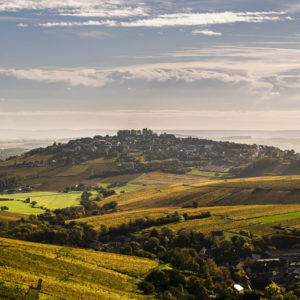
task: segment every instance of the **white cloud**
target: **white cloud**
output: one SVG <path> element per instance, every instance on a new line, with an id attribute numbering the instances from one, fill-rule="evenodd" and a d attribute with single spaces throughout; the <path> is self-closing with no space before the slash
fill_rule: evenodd
<path id="1" fill-rule="evenodd" d="M 62 82 L 74 86 L 102 87 L 110 83 L 122 83 L 126 81 L 142 80 L 147 82 L 154 81 L 160 82 L 175 81 L 181 81 L 189 84 L 204 80 L 212 80 L 221 82 L 225 84 L 236 85 L 240 84 L 248 87 L 249 92 L 254 93 L 258 93 L 262 96 L 265 93 L 270 94 L 273 89 L 273 85 L 259 77 L 247 74 L 239 74 L 240 72 L 233 72 L 229 70 L 220 70 L 202 66 L 201 63 L 189 62 L 191 63 L 173 63 L 146 65 L 138 65 L 120 68 L 106 69 L 77 69 L 55 70 L 33 69 L 24 70 L 18 69 L 0 69 L 0 75 L 33 81 L 51 83 L 57 83 Z"/>
<path id="2" fill-rule="evenodd" d="M 257 23 L 269 21 L 279 21 L 287 18 L 282 18 L 283 12 L 234 12 L 226 11 L 228 12 L 214 13 L 181 13 L 158 15 L 157 17 L 149 18 L 145 18 L 123 22 L 119 22 L 112 20 L 96 21 L 92 20 L 81 22 L 49 22 L 40 24 L 38 25 L 44 27 L 91 26 L 106 26 L 110 27 L 114 26 L 127 27 L 161 27 L 184 26 L 202 26 L 220 24 L 227 24 L 239 22 L 253 23 Z M 203 30 L 201 34 L 205 34 L 214 33 L 208 30 Z"/>
<path id="3" fill-rule="evenodd" d="M 88 38 L 101 39 L 108 36 L 109 35 L 105 32 L 97 30 L 93 31 L 85 31 L 77 32 L 77 35 L 81 37 Z"/>
<path id="4" fill-rule="evenodd" d="M 258 23 L 268 21 L 277 21 L 282 19 L 283 12 L 236 12 L 226 11 L 228 12 L 206 13 L 179 13 L 159 15 L 153 18 L 144 18 L 127 22 L 120 22 L 120 25 L 126 27 L 159 27 L 182 26 L 198 26 L 203 25 L 226 24 L 240 22 L 254 23 Z"/>
<path id="5" fill-rule="evenodd" d="M 90 21 L 80 22 L 54 22 L 40 23 L 39 26 L 42 27 L 48 27 L 46 28 L 55 27 L 64 27 L 83 26 L 104 26 L 111 27 L 116 26 L 117 23 L 115 21 L 111 20 L 98 21 L 88 20 Z"/>
<path id="6" fill-rule="evenodd" d="M 49 10 L 54 14 L 71 16 L 86 17 L 113 17 L 117 18 L 122 17 L 145 16 L 148 9 L 142 1 L 132 1 L 128 2 L 123 0 L 71 0 L 67 1 L 63 0 L 8 0 L 0 0 L 0 11 L 4 11 L 13 12 L 25 10 Z"/>
<path id="7" fill-rule="evenodd" d="M 209 30 L 193 30 L 192 33 L 194 35 L 198 35 L 198 34 L 210 36 L 222 36 L 222 33 L 221 32 L 217 32 Z"/>
<path id="8" fill-rule="evenodd" d="M 104 68 L 94 68 L 50 69 L 30 69 L 26 70 L 18 69 L 0 69 L 0 75 L 21 79 L 42 82 L 57 83 L 61 82 L 73 86 L 102 87 L 108 84 L 114 83 L 118 84 L 130 81 L 141 80 L 147 82 L 155 81 L 163 83 L 180 81 L 189 84 L 206 80 L 215 81 L 241 89 L 245 92 L 255 95 L 260 99 L 267 99 L 273 97 L 278 96 L 282 89 L 300 89 L 300 50 L 296 49 L 252 47 L 244 47 L 218 46 L 218 47 L 196 50 L 191 50 L 180 52 L 166 53 L 165 57 L 169 60 L 174 58 L 174 62 L 125 66 L 124 67 Z M 177 62 L 180 58 L 183 62 Z"/>
<path id="9" fill-rule="evenodd" d="M 24 23 L 20 23 L 16 25 L 19 27 L 24 28 L 25 28 L 29 26 L 29 25 Z"/>

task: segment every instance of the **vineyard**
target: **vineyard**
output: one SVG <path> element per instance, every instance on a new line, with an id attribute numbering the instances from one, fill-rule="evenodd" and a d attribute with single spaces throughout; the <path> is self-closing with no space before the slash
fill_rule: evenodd
<path id="1" fill-rule="evenodd" d="M 182 215 L 187 213 L 190 217 L 208 211 L 213 215 L 210 218 L 190 220 L 172 224 L 168 224 L 168 227 L 176 231 L 184 229 L 200 231 L 203 233 L 209 233 L 213 231 L 224 230 L 237 232 L 245 228 L 254 234 L 262 235 L 261 230 L 256 231 L 256 225 L 266 226 L 268 222 L 268 227 L 272 228 L 274 221 L 275 225 L 280 221 L 283 225 L 290 220 L 300 223 L 300 205 L 287 204 L 289 205 L 256 205 L 234 206 L 207 207 L 189 208 L 172 207 L 166 208 L 157 208 L 153 209 L 118 212 L 106 215 L 89 217 L 76 220 L 78 222 L 85 222 L 92 226 L 98 231 L 101 225 L 112 226 L 118 226 L 124 223 L 129 223 L 129 221 L 147 217 L 153 219 L 157 219 L 163 216 L 177 212 Z M 155 226 L 158 229 L 164 227 Z M 272 232 L 276 232 L 273 228 Z"/>
<path id="2" fill-rule="evenodd" d="M 1 238 L 0 241 L 0 297 L 12 299 L 25 299 L 34 293 L 37 296 L 29 299 L 78 299 L 78 295 L 83 299 L 138 299 L 144 297 L 136 293 L 138 279 L 157 266 L 156 262 L 141 258 L 124 256 L 115 254 L 97 252 L 89 250 L 69 248 L 24 242 Z"/>
<path id="3" fill-rule="evenodd" d="M 210 181 L 206 182 L 202 182 L 195 184 L 180 184 L 151 187 L 147 187 L 141 190 L 113 196 L 105 200 L 108 202 L 112 200 L 117 200 L 120 210 L 133 210 L 149 208 L 168 207 L 175 207 L 190 206 L 193 202 L 197 202 L 199 206 L 221 206 L 275 204 L 300 204 L 300 176 L 280 176 L 278 177 L 269 177 Z"/>

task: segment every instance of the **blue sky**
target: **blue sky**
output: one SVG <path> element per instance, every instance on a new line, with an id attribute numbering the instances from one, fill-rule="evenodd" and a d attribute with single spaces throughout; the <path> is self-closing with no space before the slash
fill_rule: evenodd
<path id="1" fill-rule="evenodd" d="M 300 109 L 300 2 L 290 0 L 206 0 L 166 1 L 76 0 L 0 0 L 0 129 L 10 128 L 19 129 L 47 129 L 70 128 L 78 129 L 101 128 L 113 129 L 150 127 L 156 129 L 300 129 L 299 115 Z"/>

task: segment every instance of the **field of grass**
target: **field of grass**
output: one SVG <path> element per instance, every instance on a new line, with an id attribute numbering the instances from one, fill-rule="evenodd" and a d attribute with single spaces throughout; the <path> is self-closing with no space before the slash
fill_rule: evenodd
<path id="1" fill-rule="evenodd" d="M 156 268 L 159 263 L 146 259 L 108 253 L 104 253 L 88 250 L 69 248 L 65 248 L 56 246 L 39 244 L 0 238 L 0 298 L 19 299 L 28 299 L 24 296 L 36 295 L 29 299 L 141 299 L 145 297 L 136 293 L 137 289 L 136 283 L 138 278 L 142 277 L 152 269 Z"/>
<path id="2" fill-rule="evenodd" d="M 188 175 L 191 175 L 205 177 L 214 178 L 226 176 L 229 174 L 227 173 L 222 173 L 216 172 L 204 171 L 197 168 L 192 168 L 192 169 L 189 173 L 188 171 Z"/>
<path id="3" fill-rule="evenodd" d="M 46 192 L 32 192 L 28 193 L 20 193 L 0 195 L 0 201 L 2 198 L 6 198 L 23 201 L 30 197 L 30 202 L 34 201 L 38 202 L 36 206 L 42 206 L 49 209 L 56 209 L 79 205 L 80 198 L 81 194 L 81 192 L 60 193 Z"/>
<path id="4" fill-rule="evenodd" d="M 0 201 L 0 205 L 3 206 L 7 206 L 9 210 L 7 211 L 15 213 L 30 215 L 31 214 L 36 215 L 41 214 L 45 212 L 43 209 L 35 207 L 31 207 L 31 204 L 27 203 L 24 203 L 20 201 Z"/>
<path id="5" fill-rule="evenodd" d="M 279 214 L 267 216 L 262 217 L 258 218 L 255 219 L 258 221 L 264 223 L 269 223 L 285 221 L 290 220 L 296 219 L 300 219 L 300 211 L 297 212 L 283 214 Z M 300 210 L 300 206 L 299 209 Z"/>
<path id="6" fill-rule="evenodd" d="M 164 185 L 169 185 L 183 183 L 181 184 L 187 183 L 192 184 L 190 183 L 195 183 L 204 182 L 208 181 L 208 178 L 188 175 L 182 174 L 160 173 L 162 172 L 149 172 L 151 173 L 146 173 L 142 175 L 136 179 L 132 181 L 132 183 L 150 185 L 155 185 L 159 184 Z"/>
<path id="7" fill-rule="evenodd" d="M 116 193 L 119 194 L 124 192 L 125 193 L 136 191 L 143 189 L 147 186 L 144 185 L 131 183 L 128 183 L 122 186 L 113 187 L 112 189 L 115 190 Z M 96 185 L 99 186 L 101 186 L 105 188 L 106 188 L 111 184 L 109 183 L 100 183 Z"/>

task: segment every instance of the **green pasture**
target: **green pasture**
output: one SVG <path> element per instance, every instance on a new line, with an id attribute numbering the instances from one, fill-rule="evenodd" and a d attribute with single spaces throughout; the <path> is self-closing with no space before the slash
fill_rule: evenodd
<path id="1" fill-rule="evenodd" d="M 45 212 L 44 210 L 36 207 L 31 207 L 31 204 L 27 203 L 24 203 L 20 201 L 0 201 L 0 206 L 4 206 L 8 207 L 9 210 L 7 211 L 11 212 L 24 214 L 28 214 L 28 215 L 32 214 L 36 215 L 41 214 Z"/>
<path id="2" fill-rule="evenodd" d="M 222 177 L 226 175 L 228 175 L 228 173 L 213 172 L 207 171 L 203 171 L 199 169 L 195 168 L 192 168 L 192 170 L 186 174 L 190 175 L 206 177 L 214 178 L 218 177 Z"/>
<path id="3" fill-rule="evenodd" d="M 284 221 L 295 219 L 300 219 L 300 210 L 299 212 L 295 212 L 282 214 L 267 216 L 260 217 L 254 219 L 256 220 L 263 223 L 270 223 Z"/>
<path id="4" fill-rule="evenodd" d="M 111 189 L 115 190 L 116 193 L 119 194 L 122 192 L 126 192 L 124 193 L 136 191 L 146 188 L 146 186 L 141 184 L 127 183 L 127 184 L 123 186 L 119 186 L 111 188 Z M 104 188 L 109 188 L 107 187 L 111 184 L 109 183 L 99 183 L 98 186 L 102 186 Z M 148 184 L 147 186 L 149 186 Z"/>
<path id="5" fill-rule="evenodd" d="M 31 208 L 31 203 L 24 203 L 21 201 L 25 201 L 28 197 L 30 200 L 30 202 L 37 201 L 36 207 L 41 207 L 52 210 L 55 209 L 61 209 L 67 207 L 74 206 L 78 206 L 80 201 L 81 192 L 60 193 L 50 192 L 33 192 L 29 193 L 20 193 L 0 195 L 0 203 L 2 207 L 6 203 L 10 205 L 5 205 L 9 207 L 9 211 L 19 213 L 29 214 L 31 213 L 35 214 L 44 212 L 40 208 L 39 211 L 35 211 L 37 208 Z M 16 200 L 14 201 L 1 201 L 1 199 Z"/>

